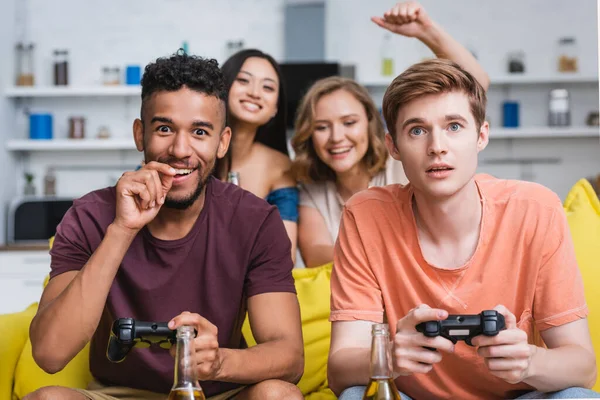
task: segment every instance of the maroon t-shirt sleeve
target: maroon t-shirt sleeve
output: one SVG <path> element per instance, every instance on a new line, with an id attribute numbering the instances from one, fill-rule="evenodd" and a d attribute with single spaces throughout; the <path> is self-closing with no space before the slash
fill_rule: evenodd
<path id="1" fill-rule="evenodd" d="M 249 268 L 246 276 L 245 287 L 247 296 L 250 297 L 259 294 L 271 292 L 287 292 L 296 293 L 292 274 L 293 264 L 291 257 L 291 244 L 282 220 L 274 207 L 266 217 L 259 229 L 252 249 Z"/>
<path id="2" fill-rule="evenodd" d="M 92 252 L 86 237 L 84 227 L 84 221 L 82 221 L 76 205 L 73 205 L 67 212 L 58 226 L 52 248 L 50 251 L 51 259 L 51 266 L 50 279 L 67 271 L 81 270 L 91 256 Z"/>

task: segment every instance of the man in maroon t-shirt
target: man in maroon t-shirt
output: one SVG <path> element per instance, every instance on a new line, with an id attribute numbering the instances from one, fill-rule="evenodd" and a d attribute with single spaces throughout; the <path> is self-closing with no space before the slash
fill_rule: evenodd
<path id="1" fill-rule="evenodd" d="M 303 347 L 298 303 L 292 276 L 291 246 L 277 209 L 249 192 L 211 177 L 215 161 L 226 154 L 231 135 L 225 121 L 226 87 L 216 61 L 180 54 L 147 65 L 143 78 L 141 118 L 134 122 L 134 137 L 138 150 L 144 152 L 145 164 L 139 171 L 125 173 L 115 187 L 97 190 L 75 201 L 58 228 L 52 250 L 51 279 L 44 292 L 30 330 L 34 359 L 46 372 L 58 372 L 90 341 L 90 368 L 94 379 L 88 391 L 56 387 L 43 388 L 32 394 L 31 398 L 91 399 L 136 398 L 165 398 L 173 384 L 174 361 L 168 350 L 155 346 L 145 349 L 133 348 L 122 363 L 111 363 L 106 356 L 107 344 L 112 323 L 116 318 L 131 317 L 141 321 L 168 322 L 171 329 L 191 324 L 197 329 L 195 360 L 201 385 L 207 397 L 246 399 L 302 399 L 301 393 L 295 385 L 303 373 Z M 240 332 L 246 310 L 258 345 L 248 349 Z"/>

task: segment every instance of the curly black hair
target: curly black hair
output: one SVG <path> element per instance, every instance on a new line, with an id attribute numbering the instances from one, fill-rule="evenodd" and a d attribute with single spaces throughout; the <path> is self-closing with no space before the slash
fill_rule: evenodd
<path id="1" fill-rule="evenodd" d="M 227 93 L 224 77 L 218 63 L 215 59 L 208 59 L 197 56 L 187 54 L 181 49 L 169 57 L 163 57 L 159 58 L 153 63 L 148 64 L 145 68 L 143 76 L 141 80 L 142 120 L 143 122 L 143 116 L 144 104 L 154 93 L 162 91 L 176 91 L 180 89 L 184 86 L 190 89 L 211 96 L 215 96 L 226 105 Z"/>

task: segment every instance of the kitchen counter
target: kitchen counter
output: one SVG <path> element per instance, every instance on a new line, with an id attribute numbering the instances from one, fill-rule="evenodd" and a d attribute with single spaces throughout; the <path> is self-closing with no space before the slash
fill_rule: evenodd
<path id="1" fill-rule="evenodd" d="M 0 245 L 0 252 L 7 251 L 49 251 L 49 244 L 40 243 L 38 244 L 20 244 Z"/>

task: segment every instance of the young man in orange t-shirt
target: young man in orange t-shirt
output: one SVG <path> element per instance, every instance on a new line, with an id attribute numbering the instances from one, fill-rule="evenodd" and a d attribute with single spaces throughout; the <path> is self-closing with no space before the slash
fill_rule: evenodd
<path id="1" fill-rule="evenodd" d="M 570 233 L 560 199 L 548 189 L 533 183 L 498 179 L 476 173 L 478 154 L 488 144 L 489 126 L 485 119 L 486 96 L 482 87 L 469 73 L 450 61 L 437 59 L 416 64 L 394 80 L 383 98 L 383 113 L 390 132 L 386 138 L 388 149 L 395 159 L 402 162 L 410 185 L 394 185 L 366 190 L 352 197 L 346 205 L 334 254 L 331 306 L 332 335 L 328 370 L 330 387 L 344 400 L 361 399 L 369 377 L 371 327 L 373 323 L 388 322 L 392 336 L 393 373 L 396 385 L 405 398 L 536 398 L 600 397 L 589 389 L 595 383 L 597 370 L 586 317 L 588 312 Z M 495 336 L 476 336 L 470 346 L 460 341 L 455 344 L 442 336 L 427 337 L 414 327 L 421 322 L 446 319 L 449 314 L 476 314 L 493 308 L 504 316 L 507 327 Z"/>

